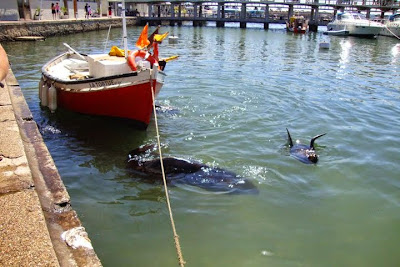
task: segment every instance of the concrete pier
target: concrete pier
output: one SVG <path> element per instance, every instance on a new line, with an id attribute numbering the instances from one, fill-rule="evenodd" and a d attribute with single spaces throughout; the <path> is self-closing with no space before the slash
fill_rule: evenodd
<path id="1" fill-rule="evenodd" d="M 70 198 L 63 183 L 23 96 L 21 89 L 11 70 L 4 81 L 5 87 L 0 89 L 0 230 L 0 266 L 102 266 L 91 244 L 90 240 L 77 215 L 71 206 Z M 81 243 L 75 243 L 79 239 Z"/>
<path id="2" fill-rule="evenodd" d="M 50 36 L 61 35 L 91 31 L 104 29 L 108 29 L 110 25 L 114 28 L 118 28 L 122 27 L 122 19 L 118 17 L 111 18 L 101 17 L 103 18 L 81 19 L 73 19 L 51 20 L 11 21 L 0 21 L 0 41 L 14 41 L 18 39 L 18 37 L 27 36 L 48 37 Z M 127 17 L 127 25 L 137 25 L 137 17 Z"/>

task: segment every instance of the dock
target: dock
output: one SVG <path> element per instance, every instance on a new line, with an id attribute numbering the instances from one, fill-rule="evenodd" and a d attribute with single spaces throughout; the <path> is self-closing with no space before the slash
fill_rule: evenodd
<path id="1" fill-rule="evenodd" d="M 380 17 L 384 18 L 385 12 L 396 12 L 400 7 L 400 2 L 393 0 L 285 0 L 250 1 L 232 0 L 227 1 L 219 0 L 213 2 L 199 1 L 192 0 L 183 2 L 179 1 L 146 1 L 148 8 L 147 16 L 139 17 L 139 24 L 144 26 L 147 22 L 151 25 L 168 24 L 171 26 L 178 25 L 182 25 L 182 22 L 189 21 L 193 23 L 193 26 L 202 26 L 211 21 L 216 23 L 216 27 L 224 27 L 225 23 L 230 22 L 234 22 L 239 23 L 240 28 L 246 28 L 247 23 L 259 23 L 264 24 L 264 29 L 268 29 L 270 23 L 284 23 L 294 14 L 299 13 L 309 20 L 310 31 L 317 31 L 319 25 L 325 25 L 330 21 L 325 19 L 322 14 L 330 14 L 332 19 L 338 12 L 346 10 L 356 11 L 365 13 L 368 19 L 370 18 L 371 12 L 380 13 Z"/>
<path id="2" fill-rule="evenodd" d="M 63 183 L 51 156 L 44 142 L 25 100 L 20 87 L 11 69 L 3 82 L 5 87 L 0 89 L 0 215 L 0 266 L 102 266 L 92 246 L 89 238 L 76 213 L 72 208 L 69 195 Z"/>
<path id="3" fill-rule="evenodd" d="M 20 36 L 15 38 L 16 41 L 41 41 L 45 40 L 45 37 L 43 36 Z"/>

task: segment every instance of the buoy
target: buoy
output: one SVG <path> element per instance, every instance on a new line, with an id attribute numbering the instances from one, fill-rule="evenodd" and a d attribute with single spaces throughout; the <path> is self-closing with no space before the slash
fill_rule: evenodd
<path id="1" fill-rule="evenodd" d="M 168 40 L 169 44 L 174 44 L 178 43 L 178 37 L 176 36 L 169 36 Z"/>
<path id="2" fill-rule="evenodd" d="M 41 87 L 39 82 L 39 90 L 40 100 L 40 104 L 45 107 L 48 106 L 48 88 L 47 84 L 43 81 L 43 85 L 42 83 Z"/>
<path id="3" fill-rule="evenodd" d="M 330 43 L 325 41 L 324 41 L 319 44 L 319 48 L 324 49 L 329 49 L 330 47 Z"/>
<path id="4" fill-rule="evenodd" d="M 48 106 L 51 112 L 54 113 L 57 108 L 57 91 L 53 84 L 52 84 L 48 90 Z"/>

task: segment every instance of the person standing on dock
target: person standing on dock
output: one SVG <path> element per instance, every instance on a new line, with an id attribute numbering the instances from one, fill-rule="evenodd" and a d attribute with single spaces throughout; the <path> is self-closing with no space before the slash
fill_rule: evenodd
<path id="1" fill-rule="evenodd" d="M 88 5 L 87 2 L 84 8 L 85 10 L 85 19 L 88 18 Z"/>
<path id="2" fill-rule="evenodd" d="M 9 63 L 7 55 L 1 44 L 0 45 L 0 87 L 4 87 L 3 83 L 1 82 L 4 80 L 8 73 L 9 67 Z"/>
<path id="3" fill-rule="evenodd" d="M 54 21 L 56 18 L 56 9 L 54 3 L 52 3 L 51 6 L 52 17 Z"/>
<path id="4" fill-rule="evenodd" d="M 55 6 L 56 14 L 56 19 L 57 19 L 61 18 L 59 17 L 60 11 L 60 7 L 58 3 L 58 1 Z"/>
<path id="5" fill-rule="evenodd" d="M 109 3 L 108 11 L 108 15 L 110 19 L 112 16 L 112 10 L 111 3 Z"/>

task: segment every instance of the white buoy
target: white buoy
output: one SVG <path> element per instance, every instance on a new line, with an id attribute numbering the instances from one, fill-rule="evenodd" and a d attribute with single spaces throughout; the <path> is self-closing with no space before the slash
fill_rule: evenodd
<path id="1" fill-rule="evenodd" d="M 169 36 L 168 40 L 169 44 L 174 44 L 178 43 L 178 37 L 176 36 Z"/>
<path id="2" fill-rule="evenodd" d="M 42 106 L 47 107 L 48 105 L 48 87 L 46 83 L 44 81 L 43 84 L 39 87 L 40 103 Z"/>
<path id="3" fill-rule="evenodd" d="M 48 90 L 48 106 L 51 112 L 54 113 L 57 108 L 57 91 L 53 84 L 52 84 Z"/>
<path id="4" fill-rule="evenodd" d="M 319 48 L 322 49 L 329 49 L 330 47 L 330 43 L 326 41 L 322 41 L 319 45 Z"/>

